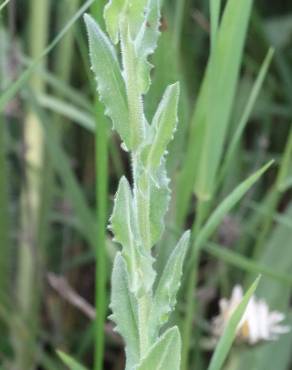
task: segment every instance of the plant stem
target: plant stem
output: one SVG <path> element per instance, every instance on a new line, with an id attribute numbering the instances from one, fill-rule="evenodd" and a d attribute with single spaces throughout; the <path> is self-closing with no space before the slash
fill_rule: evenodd
<path id="1" fill-rule="evenodd" d="M 278 174 L 274 185 L 270 191 L 267 204 L 268 212 L 261 225 L 260 232 L 257 239 L 253 252 L 253 260 L 257 261 L 261 255 L 264 244 L 268 235 L 273 224 L 273 216 L 277 208 L 282 195 L 285 190 L 285 186 L 283 189 L 283 183 L 285 182 L 285 178 L 289 172 L 289 162 L 291 161 L 292 151 L 292 129 L 290 129 L 290 134 L 288 137 L 278 172 Z"/>
<path id="2" fill-rule="evenodd" d="M 196 304 L 195 289 L 197 284 L 199 264 L 199 258 L 200 246 L 196 243 L 195 239 L 206 216 L 208 209 L 208 203 L 198 199 L 197 207 L 197 211 L 195 221 L 192 232 L 194 242 L 192 246 L 191 251 L 190 261 L 192 261 L 192 266 L 188 266 L 187 272 L 189 272 L 189 275 L 187 279 L 186 296 L 186 315 L 183 322 L 182 335 L 183 348 L 182 351 L 182 370 L 187 370 L 188 366 L 189 351 L 191 346 L 192 326 L 193 318 L 195 314 L 196 308 Z"/>
<path id="3" fill-rule="evenodd" d="M 181 0 L 176 2 L 175 12 L 174 27 L 175 31 L 174 36 L 174 43 L 175 49 L 180 51 L 181 37 L 182 30 L 183 26 L 184 15 L 186 4 L 186 0 Z"/>
<path id="4" fill-rule="evenodd" d="M 193 259 L 195 257 L 193 266 L 189 275 L 187 284 L 186 293 L 186 315 L 183 322 L 182 333 L 182 341 L 183 345 L 182 350 L 182 364 L 181 366 L 182 370 L 188 370 L 188 357 L 191 343 L 192 325 L 194 314 L 196 307 L 196 303 L 194 294 L 195 288 L 197 284 L 198 257 L 199 254 L 197 250 L 193 255 Z"/>
<path id="5" fill-rule="evenodd" d="M 104 348 L 104 327 L 106 316 L 106 301 L 107 293 L 106 284 L 107 280 L 106 238 L 107 213 L 108 199 L 108 128 L 107 130 L 108 123 L 104 115 L 103 108 L 96 95 L 95 103 L 96 121 L 95 144 L 95 149 L 96 157 L 95 161 L 96 171 L 96 206 L 97 228 L 96 253 L 95 296 L 96 313 L 95 328 L 95 341 L 94 370 L 103 370 Z M 102 0 L 93 4 L 91 8 L 91 13 L 101 26 L 103 23 L 102 13 L 106 1 Z"/>
<path id="6" fill-rule="evenodd" d="M 150 185 L 149 178 L 139 173 L 139 166 L 138 155 L 136 149 L 143 140 L 145 136 L 146 124 L 144 118 L 144 110 L 142 97 L 137 84 L 138 78 L 136 67 L 137 63 L 135 53 L 129 36 L 129 28 L 126 18 L 121 23 L 121 41 L 122 57 L 128 101 L 129 113 L 129 118 L 132 136 L 131 143 L 133 147 L 132 160 L 134 191 L 134 198 L 137 210 L 138 226 L 141 238 L 143 244 L 142 248 L 146 251 L 151 251 L 150 215 Z M 138 316 L 139 338 L 140 358 L 142 359 L 145 354 L 148 350 L 150 345 L 149 340 L 148 328 L 149 314 L 149 293 L 145 291 L 138 300 Z"/>
<path id="7" fill-rule="evenodd" d="M 96 101 L 96 132 L 95 136 L 96 140 L 96 196 L 97 209 L 96 207 L 97 225 L 96 266 L 96 292 L 95 296 L 97 313 L 96 317 L 95 330 L 95 370 L 103 370 L 104 339 L 104 326 L 106 315 L 106 293 L 107 270 L 106 265 L 107 261 L 106 254 L 106 235 L 107 213 L 108 185 L 108 136 L 107 123 L 104 118 L 103 111 L 100 103 Z"/>
<path id="8" fill-rule="evenodd" d="M 33 112 L 29 111 L 25 121 L 24 134 L 24 142 L 27 149 L 25 153 L 24 163 L 25 167 L 26 181 L 22 188 L 21 195 L 21 220 L 22 238 L 19 250 L 18 261 L 19 275 L 18 273 L 17 289 L 18 305 L 21 317 L 26 324 L 35 323 L 29 332 L 29 338 L 22 338 L 13 325 L 11 335 L 14 339 L 16 355 L 15 356 L 16 368 L 20 368 L 24 370 L 33 368 L 35 359 L 35 339 L 37 328 L 37 316 L 40 288 L 39 284 L 40 280 L 37 272 L 39 264 L 39 253 L 38 236 L 40 211 L 42 204 L 41 190 L 42 184 L 42 178 L 40 175 L 44 168 L 43 157 L 44 140 L 42 130 L 37 118 Z M 42 53 L 46 46 L 47 40 L 49 13 L 49 0 L 31 0 L 30 5 L 29 42 L 30 54 L 33 59 L 37 59 Z M 42 78 L 36 74 L 32 76 L 31 85 L 37 94 L 42 93 L 45 88 Z"/>
<path id="9" fill-rule="evenodd" d="M 134 48 L 132 43 L 130 42 L 129 37 L 130 37 L 129 32 L 128 24 L 125 18 L 121 24 L 121 44 L 123 65 L 125 77 L 126 88 L 128 101 L 129 113 L 129 120 L 131 128 L 131 144 L 135 150 L 139 144 L 143 139 L 145 135 L 145 124 L 143 110 L 143 103 L 142 98 L 139 92 L 137 80 L 138 81 L 138 77 L 136 68 L 137 64 Z"/>
<path id="10" fill-rule="evenodd" d="M 8 297 L 9 295 L 10 270 L 11 264 L 9 250 L 10 252 L 9 225 L 9 208 L 8 201 L 9 197 L 8 190 L 8 170 L 6 154 L 6 130 L 5 123 L 3 117 L 0 117 L 0 207 L 2 214 L 0 221 L 0 241 L 1 245 L 0 250 L 0 290 L 1 294 L 0 299 L 0 306 L 5 307 L 5 303 L 2 299 L 2 297 Z M 0 328 L 1 334 L 0 345 L 5 338 L 7 333 L 7 326 L 1 323 Z"/>
<path id="11" fill-rule="evenodd" d="M 139 331 L 139 338 L 140 358 L 143 358 L 145 354 L 146 354 L 149 347 L 149 339 L 147 327 L 148 327 L 149 300 L 148 297 L 146 294 L 140 298 L 138 302 L 138 309 Z"/>

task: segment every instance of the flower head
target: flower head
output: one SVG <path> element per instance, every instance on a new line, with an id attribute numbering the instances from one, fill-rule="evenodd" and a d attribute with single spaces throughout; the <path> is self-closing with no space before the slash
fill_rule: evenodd
<path id="1" fill-rule="evenodd" d="M 280 323 L 286 318 L 283 313 L 276 311 L 271 311 L 265 301 L 252 296 L 249 302 L 245 312 L 237 328 L 237 339 L 242 342 L 253 344 L 263 341 L 277 340 L 281 334 L 287 333 L 290 331 L 290 327 Z M 220 312 L 218 316 L 213 319 L 213 334 L 217 337 L 221 336 L 226 326 L 234 311 L 243 298 L 243 291 L 241 286 L 237 285 L 233 289 L 230 300 L 222 298 L 219 303 Z"/>

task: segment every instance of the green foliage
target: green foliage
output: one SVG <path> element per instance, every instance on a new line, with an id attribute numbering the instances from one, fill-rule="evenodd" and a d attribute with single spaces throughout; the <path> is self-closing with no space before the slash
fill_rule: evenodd
<path id="1" fill-rule="evenodd" d="M 158 168 L 164 155 L 166 151 L 167 146 L 173 138 L 173 134 L 176 128 L 177 120 L 177 115 L 179 92 L 179 87 L 178 83 L 168 86 L 165 92 L 154 116 L 153 121 L 151 126 L 152 134 L 152 139 L 148 149 L 147 154 L 146 165 L 150 167 L 153 171 Z"/>
<path id="2" fill-rule="evenodd" d="M 61 351 L 57 351 L 57 353 L 60 358 L 63 362 L 64 364 L 68 366 L 70 370 L 87 370 L 84 366 L 80 364 L 70 356 L 67 354 Z"/>
<path id="3" fill-rule="evenodd" d="M 216 178 L 221 159 L 230 122 L 230 118 L 242 59 L 243 48 L 253 0 L 246 0 L 234 1 L 230 0 L 226 4 L 218 32 L 217 28 L 220 6 L 219 1 L 212 1 L 212 38 L 213 45 L 205 75 L 202 84 L 193 115 L 185 160 L 183 164 L 183 170 L 180 176 L 179 189 L 179 206 L 177 220 L 179 224 L 183 222 L 190 198 L 194 190 L 198 198 L 204 201 L 211 200 L 216 186 Z"/>
<path id="4" fill-rule="evenodd" d="M 116 329 L 123 337 L 126 345 L 127 369 L 169 369 L 178 370 L 180 366 L 180 334 L 175 326 L 163 333 L 163 326 L 168 320 L 170 312 L 174 309 L 176 296 L 180 283 L 183 263 L 189 240 L 189 232 L 184 235 L 171 255 L 154 293 L 155 272 L 152 266 L 155 260 L 152 256 L 151 249 L 158 242 L 164 229 L 164 218 L 170 198 L 165 163 L 166 150 L 176 128 L 179 91 L 178 83 L 168 86 L 150 125 L 147 121 L 144 112 L 142 95 L 146 93 L 150 85 L 149 77 L 150 65 L 147 59 L 157 46 L 158 31 L 160 19 L 160 1 L 112 1 L 105 8 L 105 19 L 108 31 L 114 44 L 120 42 L 123 71 L 121 71 L 112 43 L 89 16 L 85 16 L 89 40 L 92 67 L 96 77 L 101 100 L 105 106 L 105 111 L 112 119 L 114 126 L 124 142 L 123 149 L 130 150 L 133 174 L 133 190 L 124 176 L 121 179 L 114 203 L 113 213 L 110 220 L 110 225 L 116 241 L 122 245 L 122 251 L 116 256 L 112 276 L 112 285 L 111 306 L 113 313 L 112 318 L 116 325 Z"/>
<path id="5" fill-rule="evenodd" d="M 111 318 L 117 325 L 116 329 L 123 337 L 126 343 L 127 364 L 127 368 L 130 369 L 139 362 L 139 351 L 138 306 L 137 300 L 131 293 L 130 284 L 133 283 L 129 280 L 129 276 L 127 266 L 123 257 L 118 253 L 115 258 L 112 275 L 111 306 L 113 313 Z"/>
<path id="6" fill-rule="evenodd" d="M 247 192 L 262 175 L 266 172 L 268 168 L 272 165 L 273 161 L 271 161 L 264 166 L 255 173 L 245 180 L 234 189 L 214 211 L 211 215 L 206 223 L 201 229 L 198 234 L 196 241 L 197 248 L 201 246 L 206 242 L 208 237 L 213 233 L 215 229 L 222 221 L 224 217 L 238 202 Z"/>
<path id="7" fill-rule="evenodd" d="M 2 0 L 0 6 L 0 90 L 0 210 L 1 264 L 0 279 L 0 337 L 1 369 L 86 370 L 73 359 L 89 364 L 94 356 L 93 369 L 122 368 L 124 361 L 120 348 L 125 346 L 127 370 L 139 369 L 204 370 L 208 368 L 210 351 L 201 346 L 212 334 L 206 321 L 220 297 L 230 291 L 235 282 L 248 287 L 256 274 L 264 274 L 256 294 L 287 317 L 284 324 L 292 326 L 291 305 L 291 243 L 292 217 L 290 197 L 292 182 L 292 138 L 291 121 L 292 87 L 291 53 L 292 5 L 288 3 L 238 0 L 61 0 L 21 0 L 23 12 L 16 12 L 11 0 Z M 278 341 L 246 347 L 237 342 L 230 346 L 235 332 L 232 321 L 215 351 L 210 366 L 227 370 L 287 370 L 291 364 L 292 334 L 282 335 Z M 45 274 L 51 271 L 60 275 L 60 281 L 74 285 L 78 282 L 76 301 L 70 301 L 71 286 L 55 293 L 48 285 Z M 60 339 L 66 341 L 62 347 L 74 354 L 72 358 L 62 352 L 58 357 L 48 349 L 60 346 Z M 36 166 L 29 156 L 31 146 L 25 133 L 39 148 Z M 93 18 L 86 17 L 88 33 L 79 17 L 89 8 Z M 95 292 L 95 307 L 90 307 L 85 300 Z M 109 299 L 112 312 L 111 321 L 106 322 Z M 41 186 L 31 188 L 30 174 Z M 36 215 L 35 199 L 43 205 Z M 95 311 L 97 320 L 81 317 L 85 313 L 92 319 Z M 119 134 L 111 136 L 110 125 Z M 106 227 L 112 207 L 109 232 Z M 113 265 L 111 284 L 108 270 Z M 120 182 L 115 197 L 114 190 L 119 178 Z M 246 33 L 251 18 L 251 34 Z M 267 171 L 272 157 L 275 164 Z M 97 81 L 92 76 L 89 59 Z M 29 122 L 37 124 L 31 130 Z"/>
<path id="8" fill-rule="evenodd" d="M 180 337 L 179 331 L 177 327 L 172 328 L 167 330 L 154 344 L 149 350 L 145 357 L 142 361 L 134 370 L 146 370 L 151 369 L 162 370 L 164 369 L 175 370 L 179 369 L 180 363 L 181 342 Z"/>
<path id="9" fill-rule="evenodd" d="M 131 148 L 132 136 L 128 122 L 129 120 L 125 88 L 118 60 L 115 51 L 108 38 L 93 19 L 86 14 L 84 19 L 85 19 L 88 31 L 89 39 L 90 54 L 92 62 L 92 67 L 96 77 L 99 94 L 101 99 L 107 108 L 105 112 L 111 119 L 115 128 L 119 133 L 122 139 L 129 148 Z"/>
<path id="10" fill-rule="evenodd" d="M 190 234 L 188 230 L 181 238 L 172 253 L 159 280 L 153 299 L 154 304 L 152 305 L 150 324 L 154 337 L 159 332 L 159 328 L 168 321 L 170 314 L 175 307 L 176 301 L 176 295 L 181 283 L 183 263 L 189 243 Z"/>

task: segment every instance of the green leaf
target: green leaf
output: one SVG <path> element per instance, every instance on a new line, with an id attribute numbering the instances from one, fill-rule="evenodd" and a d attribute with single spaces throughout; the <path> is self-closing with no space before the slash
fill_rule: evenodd
<path id="1" fill-rule="evenodd" d="M 203 245 L 221 222 L 226 214 L 231 210 L 234 206 L 246 193 L 262 175 L 271 165 L 274 161 L 271 161 L 264 166 L 236 187 L 223 201 L 215 210 L 211 215 L 205 225 L 201 229 L 197 237 L 196 242 L 196 247 L 199 248 Z"/>
<path id="2" fill-rule="evenodd" d="M 291 127 L 283 157 L 281 161 L 281 165 L 278 178 L 277 181 L 277 187 L 280 192 L 284 192 L 284 191 L 288 190 L 289 187 L 291 187 L 292 163 L 292 127 Z"/>
<path id="3" fill-rule="evenodd" d="M 254 293 L 259 283 L 260 277 L 258 277 L 248 290 L 244 296 L 241 302 L 235 310 L 230 319 L 224 331 L 222 336 L 219 341 L 211 360 L 208 370 L 218 370 L 222 369 L 225 360 L 235 338 L 238 325 L 245 312 L 247 306 L 251 297 Z"/>
<path id="4" fill-rule="evenodd" d="M 0 13 L 2 11 L 9 2 L 11 0 L 5 0 L 0 6 Z"/>
<path id="5" fill-rule="evenodd" d="M 272 341 L 260 346 L 256 346 L 252 349 L 248 348 L 240 352 L 235 360 L 237 364 L 237 370 L 253 369 L 260 370 L 274 369 L 281 370 L 287 370 L 291 361 L 292 332 L 282 336 L 276 341 Z M 279 224 L 269 233 L 266 241 L 264 247 L 258 257 L 258 262 L 264 266 L 268 266 L 275 272 L 280 270 L 283 275 L 285 274 L 287 279 L 291 279 L 292 261 L 291 236 L 291 227 L 286 224 Z M 257 290 L 257 296 L 263 298 L 272 310 L 278 310 L 288 315 L 284 325 L 292 326 L 291 303 L 291 287 L 285 285 L 279 281 L 273 280 L 269 278 L 264 278 L 261 282 Z M 290 201 L 283 213 L 288 219 L 292 220 L 292 202 Z M 252 272 L 247 276 L 248 282 L 252 278 Z M 231 359 L 233 361 L 234 354 Z"/>
<path id="6" fill-rule="evenodd" d="M 261 90 L 267 73 L 274 54 L 274 49 L 269 49 L 269 50 L 263 62 L 259 72 L 256 80 L 250 92 L 249 97 L 233 137 L 232 138 L 228 147 L 219 176 L 219 183 L 226 174 L 226 172 L 229 168 L 234 157 L 234 154 L 239 143 L 250 116 L 254 107 L 256 101 Z"/>
<path id="7" fill-rule="evenodd" d="M 147 4 L 147 0 L 110 0 L 106 6 L 104 10 L 104 17 L 106 25 L 107 30 L 114 44 L 117 44 L 119 40 L 119 29 L 120 23 L 122 18 L 127 18 L 129 25 L 130 34 L 132 38 L 136 36 L 143 23 L 144 19 L 144 10 Z"/>
<path id="8" fill-rule="evenodd" d="M 200 200 L 209 200 L 213 194 L 217 173 L 226 141 L 236 88 L 242 57 L 244 43 L 253 0 L 229 0 L 225 8 L 213 52 L 211 54 L 206 72 L 195 107 L 188 139 L 188 145 L 181 175 L 179 179 L 178 196 L 179 211 L 177 215 L 177 221 L 179 225 L 183 224 L 190 202 L 191 197 L 194 191 Z"/>
<path id="9" fill-rule="evenodd" d="M 181 350 L 181 340 L 178 328 L 174 327 L 166 331 L 150 349 L 148 353 L 139 365 L 134 369 L 137 370 L 179 370 L 180 366 Z"/>
<path id="10" fill-rule="evenodd" d="M 68 118 L 88 131 L 93 132 L 95 129 L 96 124 L 92 115 L 82 110 L 74 104 L 71 104 L 61 100 L 61 99 L 45 94 L 38 94 L 37 99 L 40 105 L 43 107 Z"/>
<path id="11" fill-rule="evenodd" d="M 195 118 L 195 125 L 200 132 L 202 129 L 201 125 L 205 126 L 204 136 L 198 136 L 193 149 L 198 151 L 195 156 L 198 160 L 197 164 L 199 167 L 196 174 L 195 191 L 198 197 L 203 199 L 207 199 L 211 197 L 218 167 L 223 150 L 237 83 L 246 33 L 251 10 L 252 0 L 229 0 L 224 13 L 216 44 L 209 63 L 202 91 L 203 96 L 199 103 L 204 105 L 197 108 L 203 116 Z"/>
<path id="12" fill-rule="evenodd" d="M 130 186 L 126 178 L 122 177 L 120 181 L 117 193 L 115 199 L 113 213 L 110 220 L 110 227 L 114 234 L 115 240 L 123 246 L 122 254 L 127 264 L 128 270 L 130 276 L 131 288 L 131 292 L 138 292 L 143 286 L 148 292 L 151 287 L 155 278 L 155 274 L 152 267 L 153 259 L 149 251 L 142 250 L 142 241 L 138 230 L 137 221 L 134 208 L 134 203 Z"/>
<path id="13" fill-rule="evenodd" d="M 170 314 L 175 307 L 177 293 L 181 284 L 182 270 L 185 257 L 189 244 L 190 232 L 186 231 L 177 244 L 170 256 L 162 274 L 156 289 L 153 300 L 153 305 L 150 322 L 153 327 L 153 333 L 150 334 L 154 337 L 158 334 L 160 327 L 167 322 Z"/>
<path id="14" fill-rule="evenodd" d="M 221 0 L 210 0 L 210 8 L 211 28 L 211 42 L 212 48 L 213 50 L 216 42 L 219 22 L 220 16 L 221 4 Z"/>
<path id="15" fill-rule="evenodd" d="M 47 56 L 55 47 L 62 39 L 79 17 L 81 17 L 86 10 L 90 7 L 94 0 L 89 0 L 84 3 L 74 15 L 70 19 L 52 41 L 46 48 L 39 57 L 40 58 L 35 59 L 25 71 L 21 73 L 19 77 L 12 83 L 9 86 L 3 93 L 0 97 L 0 111 L 2 111 L 10 100 L 15 96 L 17 92 L 21 89 L 31 76 L 34 71 L 36 67 L 38 67 L 43 58 Z"/>
<path id="16" fill-rule="evenodd" d="M 92 67 L 96 77 L 98 90 L 100 97 L 106 108 L 105 113 L 107 115 L 112 119 L 113 125 L 121 137 L 128 149 L 132 147 L 131 143 L 132 141 L 131 137 L 132 133 L 130 129 L 128 107 L 124 81 L 121 72 L 120 66 L 113 46 L 108 38 L 93 19 L 88 15 L 84 16 L 87 28 L 89 40 L 90 55 Z"/>
<path id="17" fill-rule="evenodd" d="M 137 310 L 138 311 L 137 303 L 134 297 L 130 292 L 129 282 L 129 278 L 125 261 L 120 252 L 117 254 L 114 261 L 111 284 L 112 284 L 111 297 L 111 302 L 110 306 L 113 313 L 111 318 L 116 324 L 116 331 L 120 333 L 124 339 L 126 344 L 127 369 L 132 369 L 132 366 L 139 361 L 139 342 Z"/>
<path id="18" fill-rule="evenodd" d="M 160 165 L 162 157 L 165 153 L 168 144 L 173 138 L 174 131 L 175 131 L 178 118 L 177 119 L 177 114 L 179 95 L 179 84 L 175 82 L 175 84 L 168 86 L 154 116 L 151 128 L 154 132 L 153 133 L 153 139 L 150 145 L 149 152 L 147 160 L 147 164 L 152 168 L 156 168 Z"/>
<path id="19" fill-rule="evenodd" d="M 148 0 L 147 6 L 145 9 L 145 18 L 142 26 L 138 35 L 135 40 L 136 50 L 139 62 L 138 67 L 142 80 L 139 82 L 141 87 L 141 93 L 145 94 L 148 90 L 151 81 L 150 77 L 150 73 L 152 66 L 147 60 L 148 57 L 153 54 L 157 46 L 158 39 L 160 34 L 159 28 L 161 15 L 160 11 L 161 5 L 161 0 Z"/>
<path id="20" fill-rule="evenodd" d="M 38 117 L 38 121 L 43 127 L 46 139 L 46 146 L 54 168 L 64 186 L 67 195 L 75 210 L 78 221 L 78 228 L 82 233 L 94 250 L 96 247 L 96 234 L 95 219 L 91 210 L 88 205 L 85 197 L 73 171 L 69 159 L 63 149 L 54 126 L 51 123 L 51 119 L 47 116 L 45 111 L 39 105 L 36 98 L 32 91 L 28 90 L 27 97 L 28 95 L 28 101 L 32 109 Z"/>
<path id="21" fill-rule="evenodd" d="M 68 366 L 70 370 L 87 370 L 84 366 L 78 363 L 77 361 L 67 354 L 63 352 L 58 350 L 57 353 L 60 358 L 63 362 L 64 364 Z"/>
<path id="22" fill-rule="evenodd" d="M 204 251 L 220 260 L 224 261 L 226 263 L 248 272 L 253 273 L 261 274 L 274 280 L 289 286 L 292 287 L 292 278 L 289 274 L 284 274 L 279 268 L 275 269 L 274 266 L 270 266 L 253 260 L 231 250 L 221 245 L 213 243 L 207 243 L 204 247 Z"/>

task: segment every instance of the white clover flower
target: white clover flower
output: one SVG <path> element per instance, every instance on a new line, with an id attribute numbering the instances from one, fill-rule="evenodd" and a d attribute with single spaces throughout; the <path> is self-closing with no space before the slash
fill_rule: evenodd
<path id="1" fill-rule="evenodd" d="M 281 334 L 289 333 L 291 327 L 280 324 L 286 318 L 283 313 L 276 311 L 270 311 L 268 305 L 264 300 L 258 299 L 254 296 L 252 296 L 249 302 L 246 310 L 237 328 L 237 338 L 239 341 L 248 343 L 252 345 L 262 341 L 269 341 L 277 340 Z M 219 303 L 220 313 L 213 321 L 213 335 L 217 337 L 221 336 L 226 326 L 234 311 L 243 298 L 243 290 L 241 286 L 237 285 L 233 289 L 230 300 L 225 299 L 221 299 Z"/>

